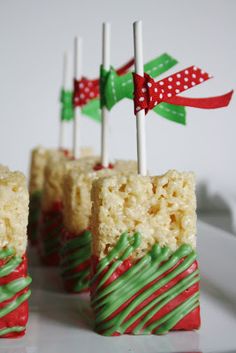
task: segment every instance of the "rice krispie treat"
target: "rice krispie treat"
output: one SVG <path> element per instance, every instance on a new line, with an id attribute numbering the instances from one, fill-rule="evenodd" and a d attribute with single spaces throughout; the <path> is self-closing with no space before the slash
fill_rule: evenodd
<path id="1" fill-rule="evenodd" d="M 116 161 L 111 169 L 106 169 L 96 170 L 97 163 L 94 167 L 95 170 L 90 169 L 84 170 L 72 169 L 65 174 L 63 192 L 63 213 L 64 229 L 61 250 L 61 261 L 60 265 L 63 282 L 66 290 L 70 292 L 81 292 L 89 289 L 89 281 L 91 250 L 91 233 L 89 229 L 89 221 L 91 214 L 91 204 L 90 195 L 93 181 L 101 177 L 122 173 L 137 172 L 137 163 L 133 161 Z"/>
<path id="2" fill-rule="evenodd" d="M 53 149 L 47 149 L 41 146 L 38 146 L 32 150 L 31 154 L 30 173 L 29 187 L 30 195 L 29 214 L 28 233 L 29 239 L 32 245 L 38 244 L 37 243 L 38 225 L 41 206 L 41 200 L 44 183 L 45 172 L 45 168 L 48 160 L 57 159 L 64 156 L 70 159 L 72 155 L 71 151 L 67 150 Z M 81 157 L 92 156 L 92 149 L 88 147 L 82 147 L 81 150 Z"/>
<path id="3" fill-rule="evenodd" d="M 39 225 L 39 248 L 41 259 L 44 264 L 54 266 L 59 264 L 60 235 L 63 228 L 62 213 L 63 206 L 62 199 L 62 183 L 64 175 L 67 171 L 73 168 L 79 169 L 92 168 L 99 158 L 95 157 L 84 157 L 77 160 L 73 160 L 64 155 L 60 155 L 56 157 L 48 158 L 44 173 L 44 183 L 41 204 L 41 213 Z"/>
<path id="4" fill-rule="evenodd" d="M 91 222 L 92 242 L 92 264 L 91 295 L 92 305 L 95 315 L 95 330 L 104 335 L 137 334 L 163 334 L 171 330 L 187 330 L 198 329 L 200 325 L 199 292 L 199 272 L 196 257 L 196 213 L 195 180 L 193 173 L 182 173 L 172 170 L 163 175 L 151 177 L 136 175 L 103 177 L 94 182 L 91 194 L 92 204 Z"/>
<path id="5" fill-rule="evenodd" d="M 0 166 L 0 294 L 0 338 L 13 338 L 23 336 L 25 332 L 28 319 L 28 299 L 31 293 L 28 287 L 32 279 L 28 276 L 27 269 L 26 249 L 27 241 L 27 232 L 28 208 L 29 198 L 25 176 L 19 172 L 12 172 L 6 167 Z"/>

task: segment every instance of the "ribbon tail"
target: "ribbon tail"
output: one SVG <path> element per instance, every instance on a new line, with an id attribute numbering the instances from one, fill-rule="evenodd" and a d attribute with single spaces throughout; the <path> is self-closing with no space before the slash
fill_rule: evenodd
<path id="1" fill-rule="evenodd" d="M 161 55 L 150 61 L 144 65 L 144 71 L 148 74 L 153 78 L 154 78 L 162 74 L 170 69 L 178 63 L 178 61 L 174 58 L 169 55 L 170 54 L 165 53 Z"/>
<path id="2" fill-rule="evenodd" d="M 116 69 L 116 72 L 118 76 L 120 76 L 128 72 L 131 67 L 133 66 L 135 61 L 133 57 L 132 59 L 131 59 L 125 64 L 120 67 L 121 68 Z"/>
<path id="3" fill-rule="evenodd" d="M 177 96 L 170 98 L 167 100 L 165 100 L 165 102 L 170 104 L 177 105 L 193 107 L 203 109 L 215 109 L 225 107 L 229 105 L 231 99 L 233 94 L 233 90 L 223 95 L 219 96 L 204 98 L 193 98 Z"/>
<path id="4" fill-rule="evenodd" d="M 92 119 L 97 122 L 101 122 L 101 114 L 100 103 L 99 99 L 92 99 L 85 105 L 81 108 L 81 112 L 82 114 L 87 116 L 91 118 Z"/>
<path id="5" fill-rule="evenodd" d="M 154 107 L 153 111 L 164 118 L 171 121 L 175 122 L 179 124 L 186 125 L 186 111 L 185 107 L 181 106 L 174 105 L 166 103 L 162 103 Z"/>

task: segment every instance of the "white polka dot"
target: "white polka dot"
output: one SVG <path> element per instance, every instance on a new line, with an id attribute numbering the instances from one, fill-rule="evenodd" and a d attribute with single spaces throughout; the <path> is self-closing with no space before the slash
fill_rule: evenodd
<path id="1" fill-rule="evenodd" d="M 197 71 L 198 69 L 195 65 L 193 68 L 194 71 Z"/>
<path id="2" fill-rule="evenodd" d="M 157 105 L 157 101 L 155 101 L 154 106 L 156 106 Z"/>
<path id="3" fill-rule="evenodd" d="M 195 82 L 191 82 L 191 85 L 194 86 L 197 84 Z"/>
<path id="4" fill-rule="evenodd" d="M 85 92 L 89 92 L 89 88 L 87 86 L 85 89 Z"/>
<path id="5" fill-rule="evenodd" d="M 162 81 L 159 82 L 160 85 L 164 85 L 164 82 Z"/>
<path id="6" fill-rule="evenodd" d="M 180 86 L 180 82 L 178 80 L 176 83 L 177 86 Z"/>
<path id="7" fill-rule="evenodd" d="M 185 82 L 188 82 L 189 79 L 186 77 L 184 79 Z"/>
<path id="8" fill-rule="evenodd" d="M 172 82 L 174 80 L 172 79 L 174 78 L 170 77 L 168 79 L 169 82 Z"/>
<path id="9" fill-rule="evenodd" d="M 180 78 L 181 76 L 181 74 L 179 72 L 176 76 L 178 77 L 176 78 Z"/>
<path id="10" fill-rule="evenodd" d="M 184 85 L 184 89 L 188 89 L 188 86 L 186 85 Z"/>
<path id="11" fill-rule="evenodd" d="M 147 91 L 146 88 L 142 88 L 142 92 L 145 93 Z"/>
<path id="12" fill-rule="evenodd" d="M 136 111 L 139 111 L 141 109 L 138 105 L 136 108 Z"/>
<path id="13" fill-rule="evenodd" d="M 152 84 L 149 82 L 147 83 L 148 87 L 152 87 Z"/>
<path id="14" fill-rule="evenodd" d="M 83 82 L 82 84 L 81 82 L 79 85 L 79 88 L 83 88 L 84 86 Z"/>
<path id="15" fill-rule="evenodd" d="M 205 80 L 201 77 L 199 80 L 199 82 L 203 82 Z"/>
<path id="16" fill-rule="evenodd" d="M 158 90 L 155 86 L 154 91 L 154 92 L 158 92 Z"/>
<path id="17" fill-rule="evenodd" d="M 167 96 L 170 97 L 173 95 L 170 93 L 168 93 Z"/>
<path id="18" fill-rule="evenodd" d="M 150 98 L 150 101 L 152 101 L 152 95 Z"/>
<path id="19" fill-rule="evenodd" d="M 187 74 L 190 72 L 187 70 L 184 71 L 186 75 Z"/>
<path id="20" fill-rule="evenodd" d="M 175 91 L 177 94 L 181 92 L 179 91 L 181 90 L 177 89 Z"/>
<path id="21" fill-rule="evenodd" d="M 85 97 L 83 93 L 80 95 L 82 99 Z"/>
<path id="22" fill-rule="evenodd" d="M 168 89 L 172 89 L 172 86 L 170 85 L 168 85 Z"/>
<path id="23" fill-rule="evenodd" d="M 159 96 L 160 100 L 161 98 L 162 100 L 163 96 L 162 92 Z"/>
<path id="24" fill-rule="evenodd" d="M 144 97 L 140 97 L 139 100 L 140 102 L 144 101 Z"/>
<path id="25" fill-rule="evenodd" d="M 93 97 L 94 95 L 94 93 L 92 92 L 90 92 L 90 97 Z"/>
<path id="26" fill-rule="evenodd" d="M 192 78 L 196 78 L 196 74 L 192 74 Z"/>
<path id="27" fill-rule="evenodd" d="M 201 70 L 201 74 L 205 74 L 205 71 L 203 70 Z"/>

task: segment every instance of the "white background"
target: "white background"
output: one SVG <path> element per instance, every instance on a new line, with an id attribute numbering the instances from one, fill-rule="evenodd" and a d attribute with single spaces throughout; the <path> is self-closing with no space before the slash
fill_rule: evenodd
<path id="1" fill-rule="evenodd" d="M 84 55 L 83 65 L 84 75 L 93 78 L 98 75 L 101 58 L 101 21 L 110 21 L 112 25 L 112 65 L 118 66 L 128 60 L 133 55 L 132 22 L 137 19 L 143 19 L 145 62 L 166 51 L 178 59 L 180 63 L 172 72 L 193 64 L 198 66 L 213 74 L 215 78 L 191 90 L 187 95 L 194 97 L 222 94 L 234 88 L 236 80 L 236 19 L 236 1 L 232 0 L 223 1 L 169 0 L 125 0 L 116 1 L 108 0 L 93 1 L 89 0 L 0 0 L 0 162 L 13 168 L 27 172 L 30 149 L 39 143 L 45 146 L 56 146 L 58 141 L 59 104 L 58 98 L 62 80 L 62 54 L 65 49 L 72 49 L 74 36 L 78 34 L 84 37 Z M 207 182 L 207 187 L 219 191 L 234 192 L 236 174 L 235 159 L 236 102 L 234 97 L 229 108 L 212 111 L 188 108 L 186 127 L 168 121 L 151 112 L 147 117 L 148 167 L 152 174 L 162 173 L 171 168 L 195 171 L 199 182 Z M 110 150 L 112 158 L 136 158 L 135 131 L 135 119 L 133 115 L 133 105 L 131 101 L 123 101 L 112 109 L 110 120 Z M 82 145 L 91 145 L 99 152 L 100 129 L 98 124 L 86 118 L 81 118 Z"/>

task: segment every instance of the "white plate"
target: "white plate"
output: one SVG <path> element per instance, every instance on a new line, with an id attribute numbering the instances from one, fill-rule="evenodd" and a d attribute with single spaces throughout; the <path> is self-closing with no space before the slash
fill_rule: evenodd
<path id="1" fill-rule="evenodd" d="M 203 223 L 199 221 L 198 228 L 198 242 L 199 260 L 201 271 L 201 305 L 202 327 L 198 332 L 175 332 L 162 336 L 138 336 L 102 337 L 92 331 L 92 323 L 88 295 L 64 295 L 55 270 L 43 269 L 37 266 L 31 266 L 31 272 L 33 279 L 30 315 L 27 333 L 24 338 L 16 340 L 0 340 L 0 353 L 89 353 L 94 352 L 99 353 L 138 352 L 136 353 L 195 352 L 205 352 L 236 353 L 236 238 L 223 231 Z"/>

